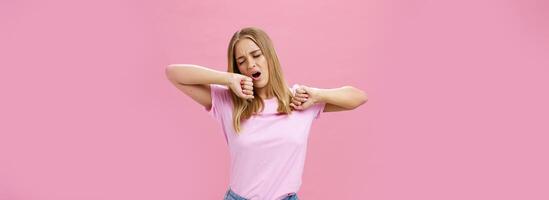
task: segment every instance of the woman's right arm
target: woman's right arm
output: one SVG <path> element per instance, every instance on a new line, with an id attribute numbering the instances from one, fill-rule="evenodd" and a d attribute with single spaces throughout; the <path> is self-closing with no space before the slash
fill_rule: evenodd
<path id="1" fill-rule="evenodd" d="M 209 110 L 211 106 L 211 91 L 210 84 L 216 84 L 228 86 L 236 95 L 244 99 L 248 99 L 253 98 L 253 84 L 251 78 L 240 74 L 218 71 L 197 65 L 187 64 L 171 64 L 166 67 L 166 75 L 168 79 L 173 84 L 181 91 Z"/>

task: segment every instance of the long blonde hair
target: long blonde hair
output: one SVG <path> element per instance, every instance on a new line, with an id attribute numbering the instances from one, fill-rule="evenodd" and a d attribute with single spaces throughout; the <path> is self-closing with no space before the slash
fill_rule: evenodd
<path id="1" fill-rule="evenodd" d="M 234 33 L 230 41 L 228 48 L 228 72 L 242 74 L 238 68 L 235 57 L 234 49 L 237 42 L 241 39 L 247 38 L 253 41 L 260 49 L 267 61 L 269 75 L 267 84 L 265 87 L 267 96 L 275 96 L 278 100 L 278 105 L 277 112 L 280 114 L 291 114 L 291 109 L 290 105 L 292 94 L 284 79 L 281 67 L 271 40 L 265 32 L 256 27 L 246 27 Z M 233 125 L 237 135 L 241 130 L 241 120 L 249 119 L 253 114 L 264 108 L 264 101 L 254 92 L 255 99 L 249 101 L 242 99 L 235 94 L 231 90 L 231 94 L 233 102 Z"/>

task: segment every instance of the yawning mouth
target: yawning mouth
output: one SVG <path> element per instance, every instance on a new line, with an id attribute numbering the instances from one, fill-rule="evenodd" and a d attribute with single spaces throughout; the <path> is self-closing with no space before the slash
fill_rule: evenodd
<path id="1" fill-rule="evenodd" d="M 258 71 L 254 73 L 253 72 L 252 77 L 255 81 L 256 80 L 260 77 L 261 73 L 261 72 Z"/>

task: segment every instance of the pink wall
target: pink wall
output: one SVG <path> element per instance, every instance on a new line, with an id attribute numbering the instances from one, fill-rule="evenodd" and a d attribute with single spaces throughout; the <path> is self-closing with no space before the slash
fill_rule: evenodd
<path id="1" fill-rule="evenodd" d="M 0 2 L 0 200 L 78 200 L 221 199 L 228 180 L 229 155 L 220 128 L 200 106 L 171 86 L 164 76 L 164 67 L 171 63 L 192 63 L 225 70 L 227 44 L 231 34 L 239 28 L 252 25 L 262 27 L 273 39 L 289 83 L 299 83 L 317 87 L 355 86 L 366 91 L 371 99 L 367 104 L 352 112 L 326 113 L 313 126 L 302 188 L 298 193 L 304 200 L 344 199 L 400 200 L 405 199 L 437 200 L 488 199 L 549 199 L 548 119 L 549 5 L 546 1 L 493 0 L 447 1 L 396 0 L 392 1 L 223 1 L 165 1 L 161 3 L 117 0 L 77 2 L 68 0 L 34 1 L 5 0 Z"/>

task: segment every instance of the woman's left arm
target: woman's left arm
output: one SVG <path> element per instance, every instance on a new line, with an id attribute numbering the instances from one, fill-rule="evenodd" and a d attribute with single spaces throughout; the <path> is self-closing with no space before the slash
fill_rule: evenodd
<path id="1" fill-rule="evenodd" d="M 292 107 L 297 110 L 303 110 L 317 103 L 326 103 L 325 105 L 324 112 L 332 112 L 339 111 L 350 110 L 354 109 L 367 102 L 368 98 L 367 94 L 363 91 L 354 87 L 350 86 L 345 86 L 337 88 L 329 89 L 314 88 L 305 86 L 301 86 L 296 89 L 296 93 L 292 100 Z"/>

